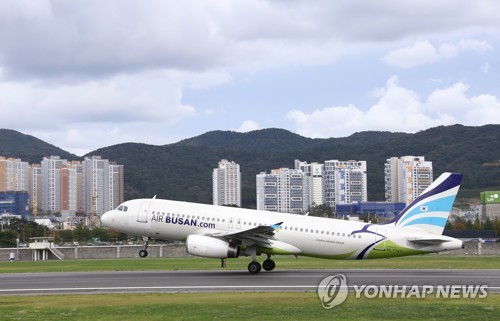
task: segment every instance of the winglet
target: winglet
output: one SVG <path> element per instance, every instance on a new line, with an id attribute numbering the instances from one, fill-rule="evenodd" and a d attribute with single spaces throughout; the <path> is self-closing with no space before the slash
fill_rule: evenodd
<path id="1" fill-rule="evenodd" d="M 276 230 L 280 228 L 282 227 L 280 226 L 284 223 L 282 222 L 278 222 L 280 223 L 273 224 L 271 227 Z"/>

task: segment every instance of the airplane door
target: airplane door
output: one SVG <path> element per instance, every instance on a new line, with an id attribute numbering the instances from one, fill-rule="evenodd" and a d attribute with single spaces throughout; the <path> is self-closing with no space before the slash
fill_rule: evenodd
<path id="1" fill-rule="evenodd" d="M 237 226 L 236 226 L 239 230 L 241 227 L 241 220 L 239 217 L 237 221 Z"/>
<path id="2" fill-rule="evenodd" d="M 137 220 L 139 222 L 147 223 L 147 215 L 150 204 L 150 202 L 145 201 L 143 202 L 142 202 L 138 213 Z"/>
<path id="3" fill-rule="evenodd" d="M 375 244 L 374 250 L 385 251 L 386 249 L 386 242 L 382 240 L 385 240 L 386 238 L 386 230 L 384 229 L 380 229 L 375 231 L 376 232 L 375 237 L 375 241 L 378 242 L 376 246 Z"/>
<path id="4" fill-rule="evenodd" d="M 228 227 L 231 228 L 233 227 L 233 223 L 234 219 L 232 218 L 230 218 L 228 223 Z"/>

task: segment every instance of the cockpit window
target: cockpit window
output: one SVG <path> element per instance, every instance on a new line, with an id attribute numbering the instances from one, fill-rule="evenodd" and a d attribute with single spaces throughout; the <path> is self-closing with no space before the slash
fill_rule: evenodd
<path id="1" fill-rule="evenodd" d="M 128 206 L 121 205 L 115 210 L 127 212 L 128 210 Z"/>

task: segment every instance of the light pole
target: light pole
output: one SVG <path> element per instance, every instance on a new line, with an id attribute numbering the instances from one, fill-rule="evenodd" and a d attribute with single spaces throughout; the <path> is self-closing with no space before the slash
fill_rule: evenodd
<path id="1" fill-rule="evenodd" d="M 20 237 L 16 238 L 16 260 L 19 260 L 19 238 Z"/>

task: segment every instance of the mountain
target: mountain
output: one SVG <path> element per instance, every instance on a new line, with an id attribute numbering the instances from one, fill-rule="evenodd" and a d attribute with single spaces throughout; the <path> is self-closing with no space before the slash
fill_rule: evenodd
<path id="1" fill-rule="evenodd" d="M 479 192 L 488 189 L 500 189 L 500 170 L 496 167 L 483 167 L 482 163 L 500 161 L 500 125 L 473 127 L 454 125 L 436 127 L 413 134 L 382 132 L 360 132 L 344 138 L 316 139 L 307 138 L 282 129 L 267 129 L 244 133 L 228 131 L 214 131 L 173 144 L 159 146 L 134 143 L 121 144 L 99 149 L 84 156 L 98 155 L 125 165 L 125 198 L 154 197 L 208 203 L 212 203 L 212 172 L 219 160 L 224 158 L 239 163 L 242 171 L 243 207 L 255 207 L 255 177 L 258 173 L 281 167 L 293 168 L 295 159 L 311 162 L 323 162 L 330 159 L 347 160 L 366 160 L 368 169 L 368 199 L 384 201 L 384 164 L 387 158 L 409 155 L 424 156 L 433 163 L 435 177 L 445 171 L 463 172 L 465 177 L 459 197 L 479 198 Z M 30 136 L 11 131 L 0 130 L 0 155 L 17 157 L 30 162 L 40 162 L 43 156 L 56 155 L 70 159 L 79 158 Z"/>
<path id="2" fill-rule="evenodd" d="M 214 131 L 192 138 L 183 140 L 173 145 L 178 146 L 185 146 L 196 147 L 215 146 L 222 149 L 240 149 L 243 145 L 248 150 L 256 151 L 269 150 L 276 152 L 293 151 L 310 147 L 313 142 L 317 143 L 322 140 L 315 140 L 298 135 L 282 129 L 271 128 L 244 133 L 228 131 Z"/>
<path id="3" fill-rule="evenodd" d="M 314 139 L 306 138 L 281 129 L 267 129 L 244 133 L 225 131 L 214 131 L 173 144 L 161 146 L 154 146 L 142 144 L 121 144 L 97 150 L 88 155 L 100 155 L 125 165 L 126 198 L 158 196 L 156 197 L 207 203 L 211 203 L 212 191 L 211 175 L 219 160 L 223 158 L 239 163 L 242 171 L 243 205 L 247 207 L 255 207 L 255 175 L 261 172 L 281 167 L 293 168 L 295 159 L 311 162 L 322 162 L 329 159 L 348 160 L 366 160 L 368 168 L 368 194 L 370 200 L 384 200 L 384 163 L 388 157 L 411 155 L 424 156 L 433 163 L 435 177 L 446 170 L 465 173 L 465 179 L 460 196 L 478 198 L 480 190 L 491 189 L 500 189 L 500 171 L 496 168 L 482 167 L 482 163 L 500 160 L 500 125 L 490 125 L 479 127 L 468 127 L 460 125 L 437 127 L 413 134 L 382 132 L 360 132 L 344 138 Z"/>
<path id="4" fill-rule="evenodd" d="M 34 163 L 40 163 L 43 157 L 52 155 L 59 156 L 62 158 L 70 160 L 77 160 L 82 158 L 65 151 L 53 145 L 47 143 L 35 137 L 28 135 L 26 135 L 16 131 L 7 129 L 0 129 L 0 156 L 7 157 L 12 157 L 19 158 L 31 164 Z"/>

